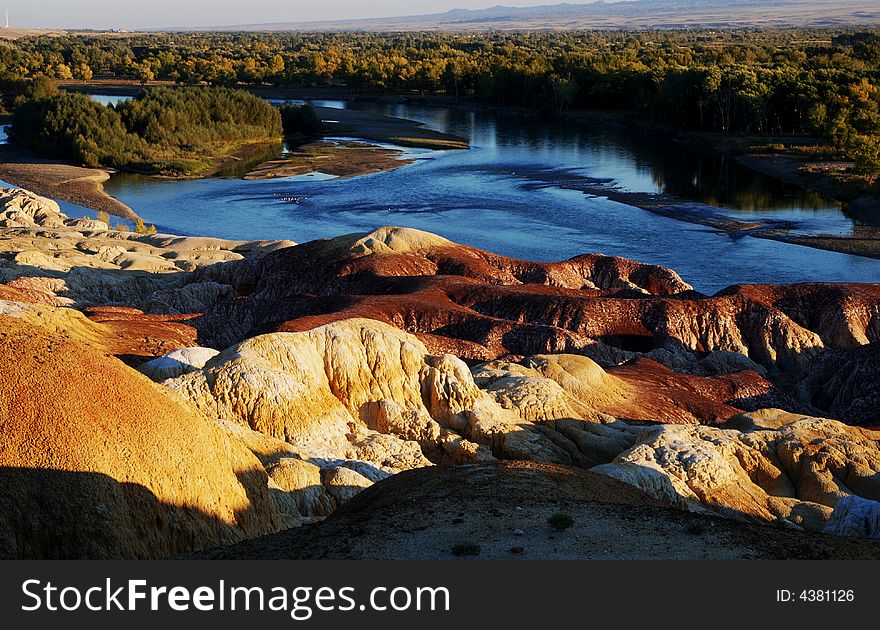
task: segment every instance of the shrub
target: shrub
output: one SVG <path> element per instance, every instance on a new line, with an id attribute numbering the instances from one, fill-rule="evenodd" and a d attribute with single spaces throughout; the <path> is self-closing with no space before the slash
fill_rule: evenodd
<path id="1" fill-rule="evenodd" d="M 557 531 L 561 532 L 573 526 L 574 520 L 570 515 L 563 513 L 556 513 L 547 519 L 547 523 Z"/>
<path id="2" fill-rule="evenodd" d="M 138 217 L 135 222 L 134 232 L 138 234 L 149 235 L 156 234 L 157 232 L 156 228 L 153 224 L 147 227 L 142 218 Z"/>
<path id="3" fill-rule="evenodd" d="M 856 135 L 850 143 L 849 152 L 855 162 L 854 169 L 856 173 L 866 176 L 870 181 L 874 181 L 880 174 L 880 140 L 876 136 L 862 135 Z"/>
<path id="4" fill-rule="evenodd" d="M 689 534 L 696 535 L 702 535 L 706 534 L 708 530 L 705 524 L 700 522 L 692 522 L 688 524 L 687 531 Z"/>
<path id="5" fill-rule="evenodd" d="M 479 545 L 471 543 L 465 543 L 461 544 L 457 544 L 452 547 L 451 552 L 454 556 L 478 556 L 481 552 L 481 548 Z"/>
<path id="6" fill-rule="evenodd" d="M 323 132 L 323 126 L 314 108 L 311 104 L 296 105 L 286 104 L 280 108 L 281 119 L 284 133 L 290 136 L 300 136 L 306 139 L 316 138 L 321 136 Z"/>

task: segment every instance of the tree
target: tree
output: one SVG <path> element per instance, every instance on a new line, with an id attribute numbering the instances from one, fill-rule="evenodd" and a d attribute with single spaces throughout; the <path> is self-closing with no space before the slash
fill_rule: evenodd
<path id="1" fill-rule="evenodd" d="M 286 104 L 282 106 L 280 111 L 283 129 L 285 134 L 289 136 L 294 135 L 301 136 L 306 139 L 316 138 L 322 135 L 323 131 L 323 126 L 319 117 L 311 104 L 306 103 L 302 105 L 296 105 Z"/>
<path id="2" fill-rule="evenodd" d="M 73 78 L 73 73 L 71 69 L 67 64 L 62 63 L 56 65 L 54 69 L 55 77 L 62 80 L 68 80 Z"/>
<path id="3" fill-rule="evenodd" d="M 49 77 L 43 76 L 39 76 L 32 80 L 26 92 L 30 99 L 37 100 L 49 98 L 58 94 L 58 89 L 56 81 Z"/>
<path id="4" fill-rule="evenodd" d="M 147 235 L 152 235 L 157 233 L 156 227 L 154 225 L 146 226 L 142 218 L 138 217 L 135 222 L 135 226 L 134 231 L 136 234 Z"/>
<path id="5" fill-rule="evenodd" d="M 74 77 L 81 80 L 86 81 L 92 79 L 93 75 L 93 71 L 87 64 L 83 63 L 76 66 L 73 71 Z"/>
<path id="6" fill-rule="evenodd" d="M 857 135 L 851 141 L 849 150 L 855 161 L 854 165 L 854 169 L 858 174 L 863 175 L 873 184 L 880 175 L 880 138 L 876 135 Z"/>
<path id="7" fill-rule="evenodd" d="M 143 85 L 151 81 L 155 80 L 155 74 L 149 64 L 135 64 L 133 69 L 136 79 Z"/>

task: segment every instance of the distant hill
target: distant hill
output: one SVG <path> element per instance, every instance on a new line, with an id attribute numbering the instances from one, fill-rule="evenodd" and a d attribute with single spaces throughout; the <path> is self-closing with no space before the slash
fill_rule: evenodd
<path id="1" fill-rule="evenodd" d="M 4 28 L 0 26 L 0 40 L 13 40 L 31 36 L 58 36 L 66 34 L 66 31 L 55 29 L 29 29 L 10 27 Z"/>
<path id="2" fill-rule="evenodd" d="M 400 17 L 302 22 L 290 22 L 210 27 L 194 30 L 297 31 L 396 31 L 419 30 L 472 32 L 477 31 L 554 30 L 638 28 L 715 28 L 864 25 L 880 25 L 880 2 L 876 0 L 633 0 L 617 2 L 600 1 L 586 4 L 560 4 L 518 8 L 501 6 L 478 10 L 455 9 L 444 13 Z"/>

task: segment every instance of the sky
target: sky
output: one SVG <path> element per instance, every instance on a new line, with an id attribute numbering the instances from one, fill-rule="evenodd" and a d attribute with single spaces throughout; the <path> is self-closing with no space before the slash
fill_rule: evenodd
<path id="1" fill-rule="evenodd" d="M 10 26 L 26 28 L 104 28 L 134 29 L 182 26 L 216 26 L 330 19 L 352 19 L 368 17 L 383 17 L 437 13 L 456 8 L 478 9 L 501 4 L 508 6 L 530 6 L 559 2 L 563 0 L 271 0 L 0 0 L 0 10 L 9 9 Z M 568 0 L 573 3 L 591 0 Z"/>

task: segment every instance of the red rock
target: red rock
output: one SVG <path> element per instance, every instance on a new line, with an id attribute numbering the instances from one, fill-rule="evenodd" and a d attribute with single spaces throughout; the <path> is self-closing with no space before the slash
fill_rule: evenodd
<path id="1" fill-rule="evenodd" d="M 587 255 L 556 263 L 537 263 L 502 257 L 411 230 L 383 229 L 368 235 L 313 242 L 269 254 L 259 261 L 258 280 L 249 296 L 223 302 L 189 323 L 199 329 L 203 343 L 220 348 L 260 332 L 304 330 L 346 317 L 366 317 L 386 322 L 418 335 L 432 352 L 450 351 L 474 361 L 539 353 L 582 353 L 610 366 L 631 356 L 630 352 L 648 352 L 675 341 L 696 358 L 719 349 L 746 355 L 772 372 L 800 372 L 825 346 L 844 348 L 880 339 L 880 285 L 825 284 L 733 286 L 711 297 L 696 293 L 671 270 L 613 257 Z"/>

